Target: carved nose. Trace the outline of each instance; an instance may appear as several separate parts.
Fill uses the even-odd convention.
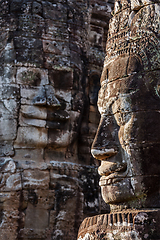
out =
[[[41,106],[45,106],[47,105],[55,108],[59,108],[61,105],[59,101],[56,97],[55,95],[54,88],[52,86],[46,85],[48,86],[43,86],[40,90],[38,94],[33,100],[33,105]]]
[[[103,160],[111,157],[115,155],[116,153],[117,155],[117,151],[113,148],[107,149],[100,149],[102,150],[92,148],[91,151],[91,155],[92,153],[93,157],[99,160]]]
[[[94,141],[92,145],[91,152],[94,158],[101,160],[103,160],[111,157],[117,154],[118,152],[118,127],[114,120],[114,117],[112,116],[103,116],[100,121],[100,123],[95,137]]]

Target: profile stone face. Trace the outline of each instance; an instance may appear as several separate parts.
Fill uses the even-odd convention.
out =
[[[88,173],[87,160],[83,166],[78,162],[78,142],[77,138],[80,126],[84,104],[84,89],[86,78],[87,67],[85,66],[88,22],[87,1],[58,1],[2,0],[0,4],[0,239],[8,239],[12,240],[19,239],[76,239],[77,230],[84,213],[84,188],[83,181],[87,185],[89,178],[86,173]],[[90,176],[96,175],[94,167]],[[99,194],[96,193],[96,200]]]
[[[160,47],[160,2],[149,0],[145,1],[129,0],[131,1],[122,0],[120,1],[115,1],[113,16],[110,22],[107,42],[106,47],[106,54],[103,71],[101,77],[101,88],[99,92],[98,102],[98,106],[101,117],[98,129],[91,150],[93,156],[101,161],[98,171],[101,176],[99,183],[104,201],[110,206],[110,213],[99,215],[85,219],[81,225],[78,236],[78,240],[123,239],[135,239],[139,240],[148,239],[160,239],[160,233],[159,229],[160,209],[160,162],[159,158],[160,152],[160,95],[159,91],[160,67],[160,57],[159,53]]]
[[[100,183],[103,197],[106,203],[128,205],[139,208],[144,207],[160,207],[160,202],[159,194],[160,164],[159,160],[160,138],[159,134],[160,126],[160,116],[159,112],[160,108],[159,85],[159,81],[160,73],[159,69],[160,65],[160,57],[158,51],[159,36],[157,35],[158,31],[159,13],[159,4],[139,5],[134,8],[131,0],[131,5],[125,6],[125,0],[120,5],[117,1],[115,4],[114,16],[110,24],[109,36],[106,48],[107,54],[101,79],[101,89],[99,93],[98,105],[101,115],[101,119],[94,142],[92,146],[92,152],[93,156],[102,161],[98,171],[101,176]],[[118,21],[118,17],[122,17],[123,21]],[[145,23],[148,18],[149,25]]]

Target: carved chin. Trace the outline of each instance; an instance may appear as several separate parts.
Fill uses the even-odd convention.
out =
[[[136,191],[139,189],[135,189],[133,186],[133,185],[132,181],[136,179],[132,178],[126,178],[122,180],[122,181],[114,183],[107,185],[100,186],[102,187],[101,188],[102,196],[105,202],[109,204],[123,203],[127,203],[128,201],[133,200],[139,196],[137,195],[141,195],[142,193],[142,191]]]

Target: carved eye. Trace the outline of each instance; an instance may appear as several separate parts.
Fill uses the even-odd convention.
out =
[[[25,71],[21,73],[21,79],[23,83],[23,84],[27,84],[33,86],[39,86],[41,81],[41,77],[40,73],[31,71]]]

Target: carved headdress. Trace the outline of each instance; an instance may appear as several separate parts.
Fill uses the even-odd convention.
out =
[[[125,0],[116,0],[114,10],[113,17],[110,23],[107,45],[106,46],[106,57],[105,64],[106,64],[116,57],[135,55],[139,56],[139,58],[143,66],[143,71],[151,71],[156,70],[160,68],[160,55],[158,51],[160,43],[160,5],[159,1],[143,0],[144,1],[134,0],[129,1]]]

